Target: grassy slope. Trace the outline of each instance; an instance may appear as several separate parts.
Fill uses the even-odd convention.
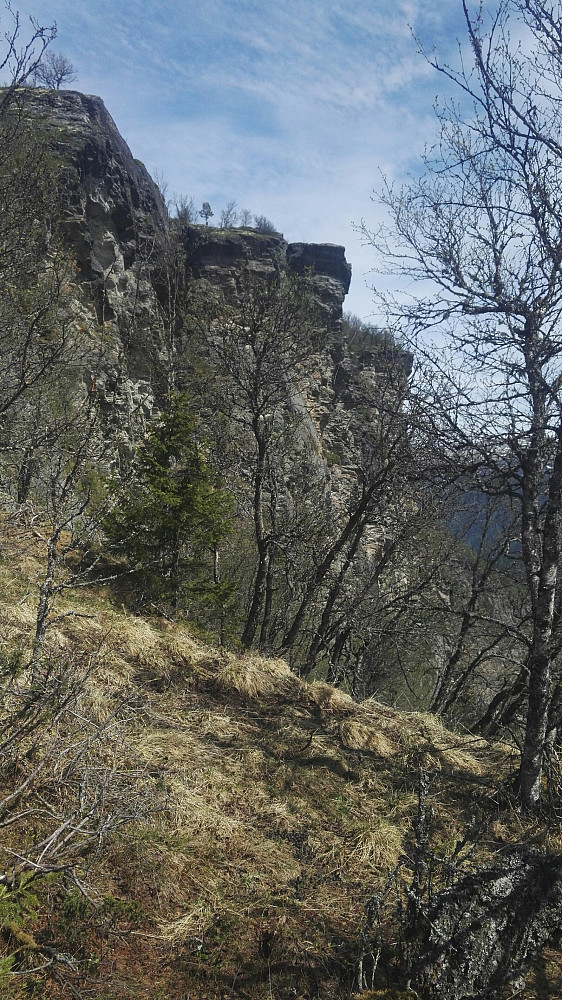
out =
[[[382,888],[407,843],[417,804],[416,789],[420,764],[432,772],[435,847],[440,853],[452,850],[474,814],[486,831],[477,852],[480,861],[506,841],[533,836],[498,792],[498,778],[507,778],[515,764],[507,747],[448,732],[433,716],[399,713],[372,701],[359,705],[325,683],[304,684],[282,661],[230,654],[203,646],[185,627],[135,617],[112,604],[102,588],[67,596],[58,609],[73,613],[51,626],[50,641],[55,655],[70,651],[79,663],[91,656],[93,666],[81,705],[82,714],[97,720],[119,719],[118,738],[112,742],[113,766],[123,798],[145,802],[138,819],[117,830],[101,848],[78,861],[79,880],[92,904],[72,887],[64,873],[39,890],[37,904],[25,930],[79,959],[78,972],[49,979],[36,995],[45,999],[72,996],[71,985],[100,1000],[122,1000],[126,997],[205,1000],[212,997],[295,997],[348,995],[368,899]],[[0,615],[6,647],[29,643],[40,553],[27,529],[4,538],[0,578]],[[531,978],[529,997],[557,996],[558,972],[541,962]],[[4,845],[19,850],[28,834],[21,823],[4,832]],[[23,948],[16,964],[22,984],[37,960]],[[392,944],[381,965],[380,990],[392,965]],[[14,953],[14,941],[4,926],[4,954]]]

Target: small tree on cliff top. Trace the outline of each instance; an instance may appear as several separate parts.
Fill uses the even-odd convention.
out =
[[[199,214],[205,221],[205,225],[208,225],[208,221],[214,214],[209,203],[205,201],[203,202],[201,210],[200,209]]]
[[[51,89],[60,89],[64,85],[76,81],[77,77],[76,69],[70,60],[62,54],[49,51],[43,57],[34,71],[33,75],[33,79],[36,86],[41,86]]]

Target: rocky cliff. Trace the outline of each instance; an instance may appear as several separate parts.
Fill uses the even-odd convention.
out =
[[[38,124],[63,167],[65,206],[62,234],[79,271],[80,300],[76,304],[77,315],[101,325],[114,337],[116,370],[105,372],[98,384],[113,406],[117,399],[123,413],[123,426],[129,428],[153,407],[153,367],[145,344],[159,336],[154,319],[158,309],[158,296],[150,266],[151,254],[173,227],[161,195],[143,164],[134,157],[100,98],[69,91],[26,91],[25,112],[29,120]],[[330,331],[330,345],[318,355],[314,376],[306,388],[306,399],[295,404],[304,416],[313,451],[345,464],[361,432],[357,422],[356,403],[361,402],[364,414],[373,412],[373,388],[380,377],[381,351],[350,352],[341,341],[342,306],[350,284],[351,270],[342,245],[288,243],[281,234],[262,234],[250,229],[233,229],[189,225],[180,230],[191,282],[218,292],[231,303],[236,297],[242,273],[265,274],[276,266],[296,274],[307,273],[322,321]]]
[[[141,162],[135,159],[102,101],[96,97],[70,91],[34,90],[26,94],[25,111],[27,116],[39,124],[52,148],[64,160],[67,191],[67,213],[64,224],[68,240],[76,254],[76,261],[86,279],[111,279],[110,284],[117,284],[121,276],[129,271],[138,256],[140,242],[147,232],[164,230],[167,223],[167,212],[158,188]]]
[[[178,331],[163,331],[162,290],[154,262],[161,250],[179,237],[187,265],[186,282],[202,298],[217,296],[232,304],[236,300],[245,273],[265,274],[278,267],[296,275],[306,274],[321,323],[329,333],[324,349],[320,350],[298,397],[292,396],[304,447],[313,462],[323,467],[322,477],[333,493],[344,497],[355,480],[365,436],[376,420],[377,406],[388,386],[389,372],[404,377],[412,358],[384,340],[350,345],[342,335],[342,307],[352,276],[342,245],[288,243],[280,233],[263,234],[251,229],[224,229],[201,225],[180,225],[169,218],[161,193],[142,163],[135,159],[100,98],[71,91],[36,90],[24,91],[23,111],[28,121],[44,135],[61,169],[64,203],[61,234],[77,268],[75,318],[88,329],[102,329],[112,351],[105,350],[104,370],[96,372],[96,386],[110,413],[118,412],[123,454],[130,456],[166,383],[157,384],[155,371]]]
[[[81,296],[76,309],[114,333],[120,378],[109,372],[105,380],[110,395],[118,392],[129,418],[133,410],[152,405],[151,368],[145,347],[135,346],[155,338],[154,323],[158,292],[147,267],[155,246],[169,231],[172,224],[159,190],[142,163],[134,157],[100,98],[71,91],[38,90],[26,92],[24,107],[27,118],[41,128],[57,158],[62,160],[66,208],[62,229],[63,238],[72,253],[78,271]],[[342,305],[351,280],[351,268],[340,245],[288,243],[281,234],[261,234],[251,229],[224,229],[189,224],[181,233],[192,281],[217,290],[229,301],[236,297],[239,278],[243,272],[266,273],[279,266],[296,274],[309,273],[314,296],[324,323],[336,336],[341,328]],[[324,404],[339,406],[343,356],[327,354],[317,360],[318,386],[311,388],[310,402],[322,395]]]
[[[65,237],[74,254],[84,282],[89,282],[104,306],[106,320],[122,314],[139,296],[139,268],[146,260],[150,242],[165,233],[171,224],[160,191],[141,162],[135,159],[100,98],[70,91],[29,91],[25,104],[26,115],[40,124],[52,148],[64,160],[67,210],[64,226]],[[342,246],[314,244],[288,244],[280,234],[264,235],[252,230],[222,230],[212,227],[188,226],[183,234],[193,274],[225,289],[232,286],[236,273],[246,268],[255,272],[266,271],[275,263],[297,272],[308,269],[313,276],[315,291],[331,321],[337,323],[351,279],[351,269]]]
[[[328,324],[333,328],[338,326],[341,316],[342,305],[351,281],[351,267],[346,260],[344,247],[332,244],[319,244],[287,243],[281,234],[263,234],[247,229],[232,229],[224,230],[202,226],[188,226],[184,234],[185,245],[194,274],[219,286],[228,294],[236,294],[236,277],[246,269],[255,273],[267,273],[274,266],[286,267],[288,271],[297,274],[308,273],[315,296]]]

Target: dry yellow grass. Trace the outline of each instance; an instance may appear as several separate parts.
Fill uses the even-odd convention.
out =
[[[204,646],[183,626],[136,617],[111,604],[102,589],[61,597],[59,612],[73,612],[58,622],[48,638],[53,651],[64,649],[93,662],[86,698],[92,718],[103,719],[125,705],[119,753],[130,770],[130,780],[154,789],[155,813],[125,829],[88,870],[88,879],[121,898],[140,900],[145,908],[153,956],[170,1000],[234,995],[233,982],[245,996],[337,994],[330,969],[340,966],[345,979],[363,925],[365,901],[383,885],[397,862],[417,806],[416,788],[420,761],[436,775],[433,794],[443,842],[462,831],[464,798],[474,778],[476,791],[508,771],[511,749],[447,731],[440,720],[425,714],[401,713],[371,700],[358,705],[348,695],[321,681],[307,685],[280,659],[238,655]],[[29,646],[34,626],[34,592],[29,582],[39,565],[30,557],[25,564],[25,580],[0,568],[6,587],[0,613],[6,643]],[[496,825],[498,841],[509,837],[509,822]],[[273,943],[270,959],[265,952],[269,934]],[[454,785],[455,772],[462,772],[463,784]],[[319,980],[310,986],[311,969]]]
[[[384,731],[360,719],[353,717],[342,722],[339,728],[341,740],[344,746],[354,750],[370,751],[386,759],[391,758],[400,750],[396,740],[392,740]]]
[[[305,686],[282,659],[269,659],[250,655],[240,658],[231,658],[219,669],[216,679],[217,687],[226,692],[234,692],[252,700],[274,696],[296,698],[304,692]]]
[[[382,817],[377,817],[366,825],[365,829],[357,835],[353,842],[352,857],[357,858],[362,865],[371,866],[380,871],[381,868],[390,870],[396,865],[401,854],[403,842],[403,833],[398,824],[392,822]]]
[[[336,713],[339,712],[356,712],[356,703],[344,692],[327,683],[317,681],[309,685],[307,694],[310,701],[327,711]]]

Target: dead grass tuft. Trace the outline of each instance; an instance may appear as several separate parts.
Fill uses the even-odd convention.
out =
[[[185,945],[193,942],[195,950],[200,950],[206,932],[212,925],[215,915],[214,908],[208,904],[198,906],[184,914],[180,917],[170,921],[164,921],[160,926],[160,933],[163,941],[172,946]]]
[[[250,700],[258,700],[274,696],[297,699],[305,689],[305,684],[290,669],[286,661],[279,659],[267,659],[259,657],[248,656],[240,659],[233,659],[219,669],[216,681],[218,689],[226,692],[233,691]]]
[[[485,768],[477,753],[487,749],[487,741],[482,738],[454,734],[447,730],[439,718],[428,713],[411,713],[404,718],[410,725],[409,742],[422,752],[426,752],[432,764],[437,767],[445,765],[480,777],[484,772]]]
[[[133,740],[134,745],[140,758],[149,765],[159,767],[166,765],[167,770],[202,764],[202,746],[197,734],[186,730],[176,731],[172,729],[154,729],[144,726],[137,738]],[[212,752],[208,751],[205,758],[209,764],[213,758]]]
[[[402,852],[403,833],[398,826],[383,818],[379,817],[374,819],[365,829],[358,834],[354,841],[351,853],[354,858],[359,860],[361,864],[379,869],[391,869],[395,867]]]
[[[325,682],[315,681],[308,688],[307,695],[309,700],[324,710],[331,711],[335,713],[342,712],[349,714],[355,714],[358,710],[358,706],[349,695]]]
[[[193,665],[203,661],[207,661],[214,652],[205,647],[186,631],[178,628],[170,634],[163,637],[164,647],[166,653],[168,657],[177,663],[180,662],[186,665]]]
[[[372,724],[368,724],[353,717],[341,723],[339,728],[340,738],[344,746],[350,749],[369,751],[389,760],[401,749],[383,731]]]

